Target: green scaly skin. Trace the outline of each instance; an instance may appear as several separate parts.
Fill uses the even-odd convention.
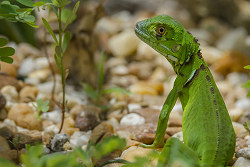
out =
[[[164,56],[171,64],[177,75],[173,88],[169,94],[164,104],[161,112],[159,118],[155,141],[152,145],[141,145],[147,147],[156,148],[165,146],[162,152],[166,158],[159,159],[157,166],[171,165],[178,156],[183,160],[187,159],[192,161],[190,166],[213,167],[226,167],[231,160],[235,150],[235,133],[229,115],[222,97],[216,85],[209,69],[202,57],[197,40],[178,22],[167,15],[161,15],[138,22],[135,27],[135,33],[139,38]],[[164,137],[170,112],[175,104],[179,96],[183,109],[183,125],[182,127],[184,144],[175,138],[169,138],[164,146]]]

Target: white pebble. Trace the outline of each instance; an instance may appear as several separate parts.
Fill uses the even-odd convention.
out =
[[[48,59],[45,57],[41,57],[37,58],[34,60],[36,68],[37,69],[42,69],[50,67],[49,66]]]
[[[33,59],[31,58],[27,58],[23,60],[18,70],[18,74],[22,76],[26,76],[31,72],[36,69],[35,63]]]
[[[88,144],[90,138],[92,134],[92,131],[90,130],[86,132],[80,131],[73,132],[75,133],[71,136],[70,143],[73,148],[79,147],[83,147],[81,146]]]
[[[10,85],[8,85],[4,86],[1,90],[2,95],[3,95],[7,101],[16,102],[18,99],[18,93],[15,87]]]
[[[173,137],[177,138],[181,141],[183,141],[183,132],[181,131],[176,133],[171,137]]]
[[[59,132],[59,128],[55,125],[51,125],[45,128],[43,133],[46,133],[50,135],[51,136],[53,136]]]
[[[244,98],[245,99],[240,99],[236,101],[235,106],[238,108],[240,108],[244,110],[250,109],[250,99]]]
[[[135,113],[130,113],[132,114],[128,114],[123,117],[120,122],[120,124],[124,126],[127,125],[141,125],[145,124],[145,119],[141,116]]]
[[[250,160],[243,157],[239,157],[233,166],[234,167],[250,167]]]
[[[37,87],[39,91],[39,92],[49,94],[51,93],[53,86],[54,82],[53,84],[53,81],[49,81],[49,82],[42,83],[37,85]],[[57,82],[56,81],[55,88],[55,94],[56,94],[62,91],[62,87],[61,83]]]
[[[133,103],[129,103],[131,104],[128,104],[128,108],[130,112],[136,109],[141,109],[141,105]]]
[[[12,126],[16,127],[16,125],[14,121],[7,118],[2,122],[4,123],[0,124],[0,128],[4,127],[8,127]]]
[[[61,121],[62,115],[61,111],[57,110],[54,110],[54,111],[43,113],[42,114],[42,118],[45,119],[50,120],[55,123],[60,123]]]

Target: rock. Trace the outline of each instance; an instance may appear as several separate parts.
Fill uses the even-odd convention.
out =
[[[123,117],[129,112],[126,110],[127,109],[121,108],[119,109],[114,111],[108,114],[107,119],[115,118],[116,120],[120,121],[122,118]]]
[[[244,110],[249,110],[250,108],[250,100],[247,98],[243,98],[245,99],[240,99],[235,102],[235,106],[238,108],[240,108]]]
[[[51,149],[56,152],[63,151],[63,145],[67,142],[69,141],[69,135],[68,135],[64,133],[59,133],[61,134],[56,134],[52,140],[51,141]]]
[[[139,83],[134,84],[129,87],[129,89],[132,93],[137,94],[146,95],[144,94],[154,95],[158,95],[163,92],[163,88],[162,84],[158,83],[141,82],[137,82]]]
[[[36,69],[35,63],[33,59],[31,58],[27,58],[23,60],[18,70],[18,74],[22,76],[26,76],[30,73]]]
[[[34,86],[26,86],[22,88],[19,94],[20,100],[20,102],[24,102],[29,103],[27,102],[35,101],[36,99],[36,97],[38,93],[38,89]]]
[[[0,62],[1,68],[1,72],[5,73],[13,77],[16,77],[17,71],[16,66],[13,64],[9,64],[4,62]]]
[[[72,131],[67,128],[74,128],[75,124],[75,120],[71,117],[68,117],[64,119],[64,124],[62,130],[63,132],[69,135],[72,135],[67,133],[67,132]],[[61,123],[60,121],[57,125],[58,129],[60,129]],[[79,132],[79,129],[78,130]]]
[[[87,101],[87,97],[84,92],[79,92],[82,94],[78,94],[78,92],[71,91],[70,94],[66,94],[65,98],[67,102],[67,107],[70,109],[77,105],[85,105]],[[63,94],[64,93],[60,92],[57,97],[57,101],[62,101],[63,99]]]
[[[66,142],[63,146],[63,150],[65,151],[72,150],[72,147],[70,143],[68,142]]]
[[[105,64],[105,65],[108,69],[123,65],[125,65],[123,66],[127,65],[127,61],[123,58],[119,57],[113,57],[109,59],[108,59],[106,63]]]
[[[214,63],[220,58],[222,57],[222,51],[216,48],[217,47],[206,46],[202,46],[201,49],[202,55],[205,61],[208,65],[210,65]]]
[[[3,108],[4,110],[4,108],[6,104],[6,100],[4,96],[3,97],[2,93],[0,93],[0,112]]]
[[[133,103],[129,103],[128,105],[128,109],[131,113],[133,110],[140,109],[142,108],[140,104]]]
[[[140,62],[132,62],[128,65],[129,73],[134,75],[138,77],[139,79],[144,80],[148,79],[151,75],[156,65],[151,61],[144,61]]]
[[[49,66],[48,59],[45,57],[39,57],[34,60],[36,68],[37,69],[42,69],[49,68]]]
[[[247,36],[247,32],[245,28],[241,27],[239,27],[234,29],[233,29],[220,38],[216,43],[216,48],[218,48],[222,50],[234,50],[245,51],[246,47],[247,47],[244,41],[245,41]]]
[[[3,110],[0,110],[0,121],[6,119],[8,117],[8,113],[5,109],[1,109]]]
[[[55,125],[51,125],[49,126],[44,129],[44,133],[47,134],[48,134],[52,137],[55,137],[53,136],[59,132],[59,128]]]
[[[228,52],[224,52],[221,58],[216,61],[211,68],[215,71],[220,73],[224,75],[225,76],[230,73],[235,72],[240,72],[247,73],[248,71],[249,70],[242,68],[245,66],[250,64],[250,59],[248,56],[237,51],[226,51]]]
[[[0,152],[5,151],[11,150],[9,145],[7,141],[4,137],[0,136]]]
[[[62,131],[71,136],[76,132],[80,131],[80,129],[78,128],[73,128],[70,127],[66,128]]]
[[[127,75],[129,72],[128,67],[124,65],[118,65],[120,66],[113,67],[110,72],[111,72],[112,75]]]
[[[130,86],[130,85],[138,82],[138,78],[136,76],[132,75],[126,75],[124,76],[114,76],[111,78],[110,79],[109,83],[112,84],[117,85],[122,87],[126,87]]]
[[[103,122],[101,123],[94,128],[93,131],[92,135],[90,139],[93,143],[96,143],[102,139],[105,134],[109,133],[113,133],[113,128],[111,124],[107,122]]]
[[[16,162],[14,163],[19,163],[19,159],[17,158],[21,156],[21,154],[22,154],[26,153],[26,149],[20,149],[22,150],[18,151],[19,156],[17,157],[17,151],[16,150],[12,150],[4,151],[0,152],[0,157],[2,157],[10,160]]]
[[[3,126],[5,127],[1,127],[0,130],[0,136],[4,137],[6,140],[12,140],[12,138],[13,138],[15,133],[16,133],[17,130],[16,127],[10,126],[9,127]]]
[[[84,105],[76,105],[72,108],[71,108],[69,112],[73,117],[74,118],[81,112],[82,112],[84,107],[82,106]]]
[[[131,111],[138,114],[144,118],[146,123],[148,123],[152,124],[157,125],[160,112],[160,110],[149,108],[140,108],[142,109],[138,109]]]
[[[248,140],[249,139],[242,139],[244,140],[240,139],[242,140],[236,140],[235,152],[237,152],[241,149],[248,146],[247,144]]]
[[[30,130],[42,130],[42,122],[37,120],[34,114],[34,112],[33,110],[28,104],[24,103],[20,103],[14,107],[9,111],[8,116],[9,119],[14,120],[17,125],[21,127],[26,128]]]
[[[18,80],[15,78],[3,73],[0,73],[0,89],[4,88],[3,87],[7,85],[11,85],[15,87],[17,91],[20,91],[21,87],[21,85],[20,85]]]
[[[235,156],[236,158],[243,157],[247,159],[250,159],[250,148],[243,148],[241,149],[235,153]]]
[[[133,146],[124,151],[123,152],[121,156],[121,158],[126,160],[130,162],[135,162],[135,157],[148,157],[148,156],[152,151],[153,150],[149,148],[145,148]],[[156,165],[158,161],[158,159],[153,158],[150,163],[151,164],[147,164],[147,166],[156,166]]]
[[[37,87],[40,93],[50,94],[52,92],[53,84],[54,84],[53,81],[48,81],[50,82],[41,83],[37,85]],[[56,81],[55,88],[55,92],[53,93],[57,94],[62,91],[62,86],[60,82]]]
[[[140,41],[138,45],[136,57],[136,59],[141,60],[152,60],[157,56],[160,54],[157,52],[151,47],[142,41]]]
[[[10,85],[5,85],[7,86],[2,87],[1,92],[3,96],[4,96],[7,101],[15,102],[18,101],[18,93],[15,87]]]
[[[31,72],[28,74],[28,78],[32,78],[30,79],[35,78],[37,79],[41,82],[47,81],[46,80],[49,76],[51,74],[51,70],[49,69],[41,69],[39,70],[35,70]]]
[[[42,114],[42,118],[45,120],[50,120],[54,123],[60,123],[62,118],[62,112],[58,110],[54,110],[54,111],[43,113]]]
[[[79,128],[82,131],[86,131],[94,129],[99,123],[99,122],[98,118],[94,115],[90,113],[82,111],[82,112],[77,115],[75,121],[75,128]]]
[[[18,44],[18,52],[21,52],[24,56],[25,57],[31,56],[36,57],[40,57],[42,55],[40,50],[36,48],[30,44],[26,43],[22,43]]]
[[[135,113],[130,113],[132,114],[128,114],[123,117],[120,122],[120,123],[122,126],[131,125],[140,125],[145,124],[145,119],[141,116]]]
[[[181,141],[183,141],[183,133],[184,132],[180,131],[176,133],[171,137],[173,137],[177,138]]]
[[[228,111],[231,118],[233,118],[233,121],[237,122],[242,115],[244,114],[244,110],[240,108],[232,108],[234,109],[229,109]]]
[[[247,132],[242,124],[236,122],[232,122],[234,130],[235,130],[236,137],[243,138],[247,135],[248,135],[248,132]]]
[[[42,136],[40,131],[36,130],[30,130],[32,131],[27,131],[19,132],[15,133],[14,138],[12,139],[17,140],[19,136],[21,137],[20,144],[20,148],[24,148],[25,146],[25,144],[35,145],[37,143],[42,143]]]
[[[166,80],[166,76],[167,70],[161,66],[157,67],[156,67],[149,78],[149,81],[160,82],[164,82]]]
[[[155,138],[155,134],[157,126],[152,124],[146,124],[142,125],[138,125],[122,126],[121,126],[114,129],[114,134],[117,134],[119,130],[120,131],[128,131],[130,134],[130,139],[134,140],[147,144],[152,144]],[[164,140],[167,140],[170,136],[167,134],[165,134]]]
[[[231,167],[250,167],[250,160],[242,157],[239,157],[236,161],[234,165]]]
[[[87,145],[92,134],[92,131],[90,130],[86,132],[79,132],[81,131],[77,132],[79,131],[73,132],[75,133],[71,136],[70,143],[73,148],[82,147],[83,145]]]
[[[204,29],[191,28],[193,29],[189,29],[188,31],[199,40],[198,43],[205,44],[207,43],[212,44],[214,40],[214,38],[211,33]]]
[[[121,57],[125,57],[129,56],[136,51],[139,41],[139,40],[134,33],[134,31],[132,30],[126,30],[128,31],[123,31],[123,32],[113,36],[109,39],[108,44],[110,49],[114,56]]]
[[[242,85],[244,83],[249,79],[249,75],[247,74],[235,72],[231,72],[233,73],[228,74],[226,78],[233,87],[234,85],[234,87],[238,85]]]

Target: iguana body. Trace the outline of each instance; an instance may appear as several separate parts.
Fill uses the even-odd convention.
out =
[[[177,139],[173,138],[168,139],[162,152],[166,158],[160,158],[158,162],[158,166],[162,166],[171,165],[176,159],[185,161],[190,159],[190,166],[213,167],[225,167],[232,159],[235,149],[235,133],[229,115],[222,97],[206,64],[203,59],[196,39],[178,22],[174,20],[169,16],[165,15],[160,15],[149,19],[138,22],[135,27],[136,35],[143,41],[167,58],[173,67],[177,75],[174,85],[164,104],[159,118],[155,141],[152,145],[144,145],[144,147],[153,147],[155,148],[164,146],[164,137],[170,112],[175,104],[179,96],[183,109],[183,123],[182,127],[183,133],[183,138],[185,145]]]

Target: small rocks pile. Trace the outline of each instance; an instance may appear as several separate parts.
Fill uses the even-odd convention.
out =
[[[53,85],[53,80],[46,57],[38,50],[27,44],[20,44],[15,47],[14,64],[1,63],[0,86],[0,155],[17,162],[16,150],[9,142],[21,136],[19,155],[25,152],[25,144],[43,143],[45,154],[71,150],[77,147],[85,148],[90,139],[95,143],[99,142],[102,138],[116,134],[127,140],[127,151],[112,158],[119,156],[133,162],[133,155],[145,156],[151,149],[136,147],[141,142],[149,144],[154,141],[158,118],[162,106],[173,85],[176,75],[167,60],[137,38],[134,33],[133,28],[137,21],[151,17],[152,14],[145,12],[139,12],[132,16],[129,12],[123,11],[109,17],[105,17],[99,21],[95,30],[98,38],[105,50],[113,55],[105,64],[105,68],[111,73],[105,87],[118,86],[129,89],[134,95],[129,97],[123,95],[118,97],[114,94],[109,94],[109,107],[106,114],[106,120],[102,118],[103,113],[102,109],[91,104],[84,91],[75,91],[71,85],[66,85],[66,97],[67,103],[63,129],[61,134],[57,134],[61,123],[62,114],[60,108],[51,100],[49,112],[42,114],[42,120],[38,120],[35,116],[35,107],[37,98],[44,100],[50,99]],[[247,92],[242,86],[250,77],[242,67],[250,64],[250,59],[244,54],[249,53],[249,46],[247,42],[250,37],[244,28],[231,29],[214,18],[204,18],[200,23],[199,28],[194,28],[194,22],[190,17],[182,16],[185,12],[177,10],[171,10],[168,6],[167,14],[174,16],[180,21],[199,39],[204,57],[210,67],[218,87],[224,99],[232,118],[237,140],[235,157],[238,158],[234,167],[250,165],[250,152],[248,148],[250,144],[250,138],[242,124],[248,122],[250,113],[250,100],[246,98]],[[178,100],[170,116],[165,136],[165,141],[172,135],[182,140],[182,109],[181,104]],[[56,73],[55,101],[62,102],[62,88],[60,75]],[[24,76],[24,81],[16,80],[17,76]],[[210,31],[211,27],[219,31]],[[163,11],[163,6],[162,8],[156,11]],[[158,162],[153,160],[152,164]]]

